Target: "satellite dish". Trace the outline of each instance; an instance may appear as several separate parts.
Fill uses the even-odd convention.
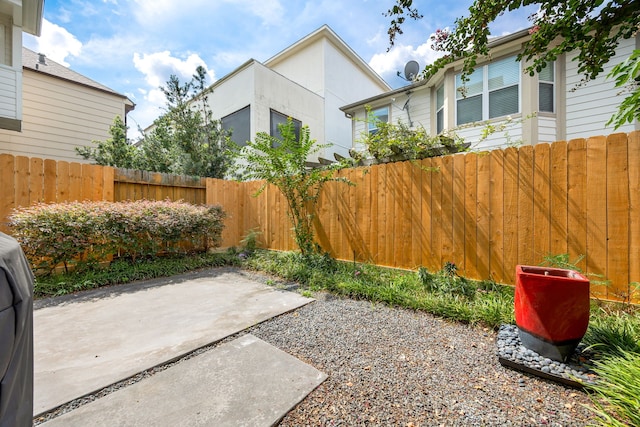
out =
[[[418,75],[420,67],[419,66],[418,62],[411,60],[405,65],[404,72],[405,79],[409,81],[414,81],[415,79]]]

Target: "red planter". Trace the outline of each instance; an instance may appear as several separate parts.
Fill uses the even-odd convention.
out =
[[[590,303],[589,292],[589,280],[578,272],[564,269],[517,265],[516,270],[515,309],[516,323],[519,329],[519,334],[523,345],[543,356],[558,361],[565,361],[573,352],[583,337],[588,327]]]

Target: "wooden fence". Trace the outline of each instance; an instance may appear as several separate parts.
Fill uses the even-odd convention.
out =
[[[412,269],[423,266],[436,271],[447,261],[454,262],[465,276],[479,279],[490,278],[503,283],[513,283],[516,264],[539,264],[545,255],[569,253],[571,260],[586,255],[578,266],[588,272],[606,277],[612,283],[608,287],[596,286],[592,289],[602,297],[614,299],[629,292],[629,283],[640,282],[640,132],[613,135],[479,153],[471,153],[345,170],[342,174],[355,184],[329,183],[320,197],[316,227],[318,239],[323,248],[339,259],[365,261],[381,265]],[[286,214],[286,200],[270,185],[258,198],[253,196],[262,183],[187,178],[73,163],[0,155],[0,224],[15,207],[42,201],[93,200],[180,199],[196,203],[221,204],[229,215],[223,235],[223,246],[236,246],[249,229],[259,230],[262,246],[278,250],[295,249]]]

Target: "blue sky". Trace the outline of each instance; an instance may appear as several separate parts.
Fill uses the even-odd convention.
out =
[[[315,1],[275,0],[46,0],[42,35],[38,38],[25,34],[23,45],[127,96],[136,103],[136,109],[129,114],[131,128],[135,132],[136,123],[145,128],[161,113],[164,97],[159,89],[173,73],[183,81],[188,81],[199,64],[207,69],[210,82],[221,78],[252,57],[263,62],[326,23],[363,59],[394,88],[407,83],[396,76],[408,60],[416,60],[423,66],[438,57],[430,48],[429,36],[439,28],[451,27],[456,18],[466,15],[472,0],[413,0],[424,16],[421,20],[406,22],[394,48],[388,52],[388,19],[382,13],[394,5],[394,0],[319,0]],[[498,36],[528,27],[527,16],[536,10],[530,8],[503,16],[492,27],[492,34]]]

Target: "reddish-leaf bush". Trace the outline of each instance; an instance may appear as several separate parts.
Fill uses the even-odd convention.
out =
[[[108,255],[128,256],[134,259],[139,257],[152,256],[162,252],[183,252],[190,248],[206,249],[219,246],[225,214],[220,206],[198,206],[183,202],[141,200],[133,202],[78,202],[55,204],[39,204],[28,207],[16,209],[9,219],[14,236],[20,242],[25,253],[35,269],[50,272],[61,264],[67,269],[70,263],[80,266],[105,260]]]

